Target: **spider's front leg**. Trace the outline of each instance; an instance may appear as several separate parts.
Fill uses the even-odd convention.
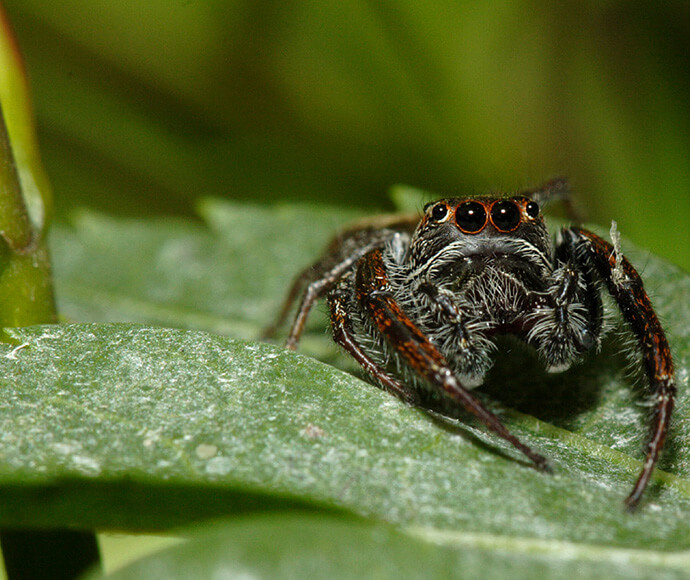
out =
[[[366,350],[362,346],[353,329],[349,305],[351,300],[351,293],[345,277],[328,295],[328,302],[330,313],[330,318],[334,341],[350,354],[363,369],[387,391],[397,396],[410,405],[417,406],[422,404],[420,394],[413,388],[400,381],[385,370],[367,354]]]
[[[445,358],[405,313],[390,292],[386,271],[380,249],[375,249],[364,256],[358,264],[355,282],[356,298],[375,327],[393,350],[410,369],[426,381],[431,388],[440,392],[463,407],[478,418],[487,428],[507,441],[531,460],[539,470],[549,470],[549,465],[546,459],[513,436],[496,416],[483,406],[479,400],[459,382],[449,366]]]
[[[674,382],[674,369],[672,357],[667,339],[638,273],[621,252],[619,237],[614,223],[611,230],[613,245],[593,233],[581,228],[569,228],[562,231],[563,244],[570,246],[570,253],[578,259],[581,267],[590,271],[602,280],[617,303],[625,320],[636,337],[642,357],[650,391],[655,400],[654,415],[651,422],[650,437],[644,464],[632,491],[626,499],[626,506],[632,510],[637,506],[648,483],[659,457],[665,441],[674,404],[676,389]]]

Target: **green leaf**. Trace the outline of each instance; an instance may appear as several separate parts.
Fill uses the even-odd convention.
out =
[[[314,578],[345,579],[377,578],[382,579],[415,578],[437,579],[494,578],[558,580],[568,578],[604,579],[683,578],[690,564],[688,554],[667,554],[651,551],[601,548],[595,545],[577,545],[525,539],[504,539],[485,534],[458,534],[449,542],[439,542],[419,534],[404,534],[382,524],[302,513],[290,514],[280,513],[241,518],[194,531],[188,542],[147,558],[109,576],[113,580],[148,578],[184,579],[191,578],[244,578],[291,579]]]
[[[199,208],[208,226],[182,219],[117,219],[86,211],[79,212],[73,220],[73,227],[58,226],[53,230],[52,240],[56,290],[59,312],[69,321],[122,321],[206,330],[247,339],[257,339],[264,328],[274,320],[289,285],[299,270],[310,265],[339,227],[361,214],[332,206],[313,207],[294,205],[270,208],[205,199]],[[323,333],[323,318],[316,311],[309,328],[319,330],[304,337],[303,352],[333,361],[336,349]]]
[[[52,238],[57,291],[61,313],[69,319],[92,321],[133,321],[211,330],[254,339],[262,327],[271,320],[292,278],[317,256],[338,227],[356,216],[355,212],[332,207],[312,208],[297,206],[281,206],[273,209],[208,200],[200,208],[209,228],[194,222],[178,219],[117,219],[82,211],[73,220],[74,228],[58,228]]]
[[[146,328],[134,325],[49,325],[8,331],[14,344],[0,347],[4,404],[1,416],[0,523],[5,526],[40,526],[67,525],[106,528],[163,528],[215,515],[308,505],[386,521],[436,541],[453,543],[458,534],[485,534],[499,544],[509,539],[674,551],[690,546],[690,493],[687,480],[662,473],[648,499],[649,506],[632,516],[623,511],[622,502],[640,463],[576,433],[567,432],[528,417],[505,416],[512,430],[553,459],[556,475],[536,473],[499,440],[470,425],[444,421],[408,407],[375,388],[343,372],[303,356],[271,345],[238,341],[196,331]]]
[[[549,563],[565,550],[575,550],[577,560],[591,548],[600,560],[614,562],[631,554],[666,565],[665,551],[674,563],[690,543],[690,481],[685,457],[690,439],[690,412],[686,390],[690,339],[688,331],[689,276],[624,242],[624,249],[641,268],[670,337],[678,369],[680,393],[668,450],[638,514],[625,514],[622,503],[639,470],[646,429],[646,412],[613,342],[601,353],[563,375],[547,375],[525,351],[502,352],[481,394],[515,433],[553,460],[554,476],[534,472],[512,448],[473,423],[448,421],[408,407],[374,387],[334,367],[275,346],[226,337],[254,338],[273,316],[293,275],[312,261],[337,226],[350,217],[335,208],[261,208],[210,201],[202,207],[207,226],[180,220],[119,220],[82,212],[71,228],[57,228],[53,238],[59,302],[72,319],[101,320],[99,324],[50,326],[8,331],[12,342],[0,351],[5,402],[0,451],[0,525],[69,525],[125,529],[160,529],[223,514],[304,507],[354,514],[391,524],[425,541],[454,546],[480,541],[491,553],[545,551]],[[308,331],[303,350],[342,364],[318,317]],[[104,323],[114,319],[135,321],[148,326]],[[158,323],[181,328],[154,328]]]

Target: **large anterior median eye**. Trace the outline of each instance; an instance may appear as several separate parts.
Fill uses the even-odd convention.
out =
[[[502,200],[494,203],[491,209],[491,221],[498,230],[502,232],[509,232],[517,228],[521,220],[521,213],[517,204],[508,200]]]
[[[469,201],[461,204],[457,209],[455,216],[458,227],[465,233],[477,233],[483,229],[487,222],[487,215],[483,205],[475,201]]]

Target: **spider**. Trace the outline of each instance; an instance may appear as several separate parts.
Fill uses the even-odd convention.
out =
[[[470,391],[481,384],[492,363],[498,335],[513,335],[533,348],[549,372],[563,372],[590,350],[599,348],[604,331],[603,286],[609,291],[637,342],[654,408],[650,424],[650,436],[643,467],[625,503],[630,511],[638,505],[662,450],[675,400],[673,361],[667,340],[637,271],[621,253],[619,236],[613,221],[611,243],[581,227],[562,228],[554,245],[541,213],[542,204],[554,198],[568,199],[568,182],[561,178],[512,196],[483,196],[443,199],[426,205],[422,216],[386,216],[358,223],[335,238],[321,258],[298,276],[290,290],[277,321],[265,334],[269,337],[284,323],[297,299],[301,300],[285,346],[296,349],[309,314],[317,299],[327,297],[334,340],[383,388],[411,404],[428,408],[434,399],[463,408],[526,456],[540,470],[549,471],[548,461],[512,434]]]

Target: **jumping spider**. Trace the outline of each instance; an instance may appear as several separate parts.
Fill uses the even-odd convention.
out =
[[[588,351],[598,348],[602,340],[604,313],[600,288],[604,285],[617,304],[638,345],[654,407],[645,463],[625,504],[632,510],[640,501],[664,444],[675,398],[673,363],[668,343],[640,277],[621,252],[615,222],[612,228],[613,244],[580,227],[563,227],[554,246],[544,223],[540,206],[553,197],[567,197],[567,182],[558,178],[539,188],[508,197],[483,196],[445,199],[425,205],[423,216],[392,216],[360,223],[335,238],[322,257],[295,280],[276,324],[267,331],[267,336],[286,320],[292,305],[301,294],[301,301],[285,346],[295,349],[315,300],[327,296],[334,338],[381,387],[414,405],[427,406],[431,394],[473,413],[484,425],[523,453],[539,469],[548,470],[548,461],[519,440],[470,391],[481,384],[492,363],[491,357],[498,335],[512,334],[534,348],[549,372],[563,372]]]

